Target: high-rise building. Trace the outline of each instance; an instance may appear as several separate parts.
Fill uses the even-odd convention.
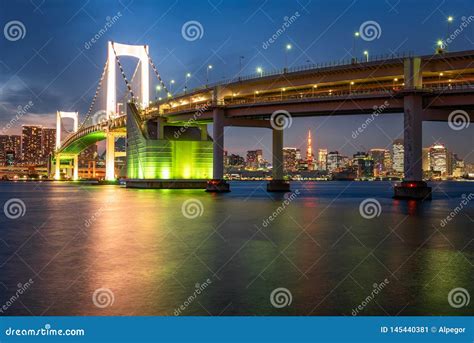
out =
[[[45,159],[46,162],[50,155],[54,152],[55,148],[56,140],[56,129],[50,128],[43,128],[42,131],[42,154],[44,161]]]
[[[327,160],[328,150],[326,149],[319,149],[318,152],[318,164],[319,170],[323,171],[327,170]]]
[[[245,159],[241,156],[236,154],[232,154],[228,156],[228,164],[229,166],[241,168],[245,166]]]
[[[430,149],[430,159],[431,171],[435,174],[439,176],[447,176],[448,167],[447,163],[448,158],[448,154],[447,150],[445,146],[441,144],[434,144]]]
[[[338,151],[332,151],[334,152],[329,152],[327,155],[327,168],[328,172],[333,172],[337,171],[343,167],[345,163],[344,160],[344,156],[341,156]]]
[[[392,152],[393,170],[398,173],[403,173],[404,171],[404,144],[402,139],[398,139],[393,142],[392,148]]]
[[[89,167],[89,163],[98,161],[98,151],[97,144],[94,144],[89,146],[80,153],[78,158],[79,166],[79,167],[83,168],[85,167]]]
[[[17,135],[0,135],[0,165],[4,166],[5,165],[12,165],[17,163],[21,158],[21,136]]]
[[[308,170],[312,170],[314,169],[313,164],[314,166],[314,156],[312,150],[312,141],[311,132],[312,131],[308,130],[307,145],[306,157],[308,168]]]
[[[357,177],[361,178],[374,176],[374,160],[367,154],[363,152],[357,152],[357,153],[353,155],[352,165],[357,173]],[[383,161],[383,156],[382,159]]]
[[[422,168],[423,172],[428,172],[431,170],[430,161],[430,148],[423,148],[422,151]]]
[[[389,163],[390,157],[390,153],[388,150],[384,149],[378,149],[374,148],[376,149],[370,149],[368,154],[369,156],[373,161],[374,168],[373,171],[373,175],[377,177],[385,175],[388,170],[387,166],[390,162]]]
[[[43,162],[42,149],[42,144],[43,136],[42,131],[43,129],[41,125],[22,125],[22,160],[27,164],[40,164]]]
[[[261,149],[257,150],[249,151],[247,151],[247,169],[255,170],[259,168],[263,161],[263,153]]]
[[[298,156],[301,156],[300,150],[296,148],[286,147],[284,148],[283,149],[283,154],[284,170],[287,172],[294,172],[298,170]]]
[[[455,154],[453,154],[453,167],[452,176],[455,177],[461,177],[464,175],[465,171],[465,162]]]

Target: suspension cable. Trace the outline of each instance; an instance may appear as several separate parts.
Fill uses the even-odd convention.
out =
[[[105,65],[98,83],[95,94],[92,100],[92,102],[89,108],[85,118],[83,122],[81,124],[78,130],[80,130],[84,125],[89,118],[91,114],[93,107],[94,106],[100,90],[102,86],[102,82],[103,82],[108,65],[108,61],[106,61]]]
[[[167,95],[170,94],[171,94],[167,88],[160,75],[148,52],[145,46],[145,51],[147,55],[149,62],[152,67],[153,70],[161,85],[161,86],[165,91]]]

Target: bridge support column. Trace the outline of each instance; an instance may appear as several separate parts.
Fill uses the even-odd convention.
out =
[[[206,189],[207,192],[229,192],[230,190],[229,184],[224,180],[224,131],[225,113],[223,109],[219,108],[215,108],[213,111],[213,179],[208,181]]]
[[[54,179],[56,180],[60,180],[60,162],[61,164],[60,155],[58,154],[56,155],[55,166],[55,170]]]
[[[290,184],[284,180],[283,173],[283,129],[273,129],[272,132],[272,179],[267,185],[267,191],[272,192],[290,192]]]
[[[78,155],[75,155],[73,159],[73,180],[75,181],[79,180],[79,162]]]
[[[105,177],[106,181],[114,181],[115,179],[115,138],[114,134],[109,132],[108,134],[107,132],[106,143],[106,173]]]
[[[401,185],[396,186],[394,190],[394,198],[406,199],[427,200],[431,200],[431,189],[422,179],[422,95],[415,92],[404,97],[404,179]]]

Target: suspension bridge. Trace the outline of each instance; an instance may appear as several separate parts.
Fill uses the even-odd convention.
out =
[[[106,140],[106,180],[116,180],[115,163],[115,138],[127,137],[127,186],[134,187],[186,188],[206,186],[208,191],[229,191],[229,186],[224,180],[223,164],[224,148],[224,127],[231,126],[269,128],[272,132],[272,180],[268,185],[268,191],[289,191],[289,184],[283,180],[283,132],[295,118],[313,116],[372,114],[377,110],[381,116],[397,113],[404,113],[404,181],[395,192],[395,196],[411,198],[431,198],[431,191],[422,180],[422,121],[470,120],[474,107],[474,50],[421,56],[409,54],[381,56],[362,61],[350,60],[281,70],[236,78],[174,95],[169,92],[149,54],[149,47],[145,45],[129,45],[109,42],[106,62],[90,107],[80,126],[78,112],[57,112],[57,141],[54,162],[56,179],[61,178],[61,170],[70,170],[74,179],[78,179],[78,154],[87,147],[102,140]],[[162,100],[150,101],[150,73],[167,95]],[[126,77],[121,56],[133,56],[138,62],[130,80]],[[75,121],[73,131],[62,140],[60,134],[63,118]],[[117,67],[126,87],[126,93],[121,101],[117,101]],[[105,94],[105,103],[96,111],[100,92]],[[206,126],[213,123],[212,139]]]

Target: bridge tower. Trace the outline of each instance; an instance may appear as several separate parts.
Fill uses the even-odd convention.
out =
[[[56,120],[56,144],[55,149],[56,147],[57,152],[61,146],[61,127],[62,127],[61,123],[63,118],[68,118],[73,120],[73,132],[77,132],[79,123],[79,112],[73,112],[57,111]],[[66,158],[71,159],[71,156],[62,156],[60,153],[56,154],[55,168],[55,172],[54,176],[55,180],[60,180],[60,172],[61,158]],[[77,181],[79,177],[78,170],[79,166],[78,165],[78,155],[72,156],[73,164],[73,179]]]
[[[126,79],[118,58],[120,56],[130,56],[139,59],[141,74],[140,97],[137,101],[141,108],[146,108],[149,104],[149,68],[148,45],[135,45],[121,44],[109,41],[108,44],[107,69],[106,76],[107,83],[106,96],[106,113],[107,119],[112,119],[117,116],[116,85],[116,66],[119,65],[121,73],[127,84],[128,89],[133,94],[131,88]],[[115,141],[116,135],[112,132],[107,132],[106,141],[106,180],[110,181],[115,180]]]

